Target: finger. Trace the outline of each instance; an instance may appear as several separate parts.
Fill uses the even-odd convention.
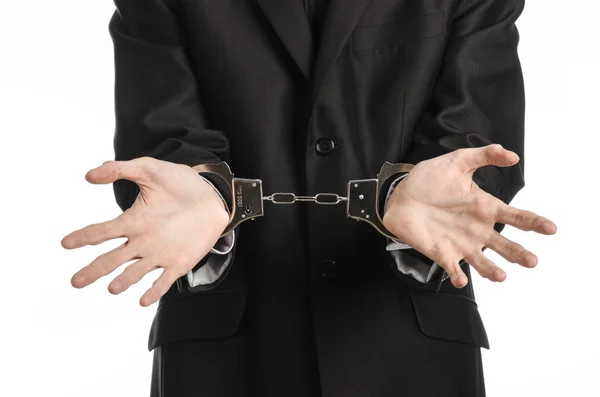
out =
[[[128,289],[129,287],[138,282],[148,273],[157,268],[153,263],[155,262],[145,257],[126,267],[126,269],[109,284],[108,289],[110,293],[115,294],[121,293]]]
[[[122,215],[112,220],[96,224],[92,224],[71,233],[66,236],[61,240],[61,244],[64,248],[69,249],[79,248],[88,245],[96,245],[109,240],[121,237],[125,237],[126,233],[125,223]]]
[[[486,257],[482,252],[475,254],[465,257],[465,261],[471,265],[482,277],[490,280],[499,282],[504,281],[506,277],[506,273],[493,262]]]
[[[98,280],[99,278],[108,274],[124,263],[135,258],[136,256],[135,251],[130,244],[126,243],[108,252],[101,255],[94,260],[87,266],[78,271],[72,278],[71,282],[74,287],[78,288],[82,288]]]
[[[555,234],[557,230],[557,226],[550,220],[533,212],[526,210],[516,208],[505,204],[499,209],[496,217],[496,221],[502,223],[511,225],[521,230],[528,231],[534,231],[538,233],[549,235]]]
[[[459,264],[457,260],[447,260],[441,261],[444,263],[439,263],[444,269],[447,272],[452,284],[457,288],[462,288],[466,286],[468,282],[468,279]]]
[[[173,284],[180,276],[177,272],[169,269],[165,269],[159,278],[154,282],[152,287],[147,291],[144,294],[141,298],[140,301],[141,306],[148,306],[154,303],[160,299],[169,289]]]
[[[126,179],[141,184],[148,184],[152,174],[156,173],[157,167],[155,160],[149,157],[142,157],[130,160],[116,161],[108,161],[97,167],[87,172],[85,177],[88,182],[95,184],[105,184],[112,183],[120,179]]]
[[[494,231],[494,234],[487,240],[486,246],[496,252],[509,262],[517,263],[525,267],[532,268],[536,266],[538,261],[537,256],[519,244],[510,240],[501,234]]]
[[[520,159],[518,155],[514,152],[504,148],[499,144],[490,144],[485,146],[473,148],[462,148],[454,151],[455,155],[455,161],[462,171],[474,173],[478,168],[489,165],[502,166],[510,166],[516,164]]]

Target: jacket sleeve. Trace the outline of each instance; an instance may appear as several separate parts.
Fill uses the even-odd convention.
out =
[[[204,107],[192,66],[186,54],[185,36],[177,17],[177,11],[169,0],[115,0],[116,9],[109,23],[109,31],[114,47],[115,89],[115,124],[114,147],[116,160],[126,160],[146,156],[192,166],[203,163],[225,161],[231,165],[229,142],[223,131],[211,128],[209,117]],[[113,186],[117,203],[123,211],[131,206],[139,193],[139,187],[131,181],[119,180]],[[229,255],[233,239],[216,243],[227,247],[215,247],[206,258],[209,263],[217,254]],[[213,185],[219,193],[229,198],[231,193],[224,188]],[[216,182],[207,175],[208,181]]]
[[[463,148],[478,147],[496,142],[520,155],[520,162],[510,167],[485,166],[475,171],[473,178],[481,189],[508,204],[524,185],[524,124],[525,102],[523,75],[517,51],[519,35],[515,22],[524,9],[524,0],[458,0],[452,18],[446,49],[436,82],[427,107],[415,130],[413,147],[403,162],[414,164]],[[434,265],[432,260],[413,249],[405,247],[402,252],[395,253],[412,262],[417,257],[420,264]],[[506,225],[498,223],[493,228],[499,233]]]

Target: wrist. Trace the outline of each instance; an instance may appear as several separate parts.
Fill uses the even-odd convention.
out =
[[[205,182],[207,186],[207,192],[205,197],[210,200],[208,205],[212,208],[214,208],[214,213],[216,218],[215,222],[221,227],[222,226],[221,230],[225,229],[229,222],[230,212],[228,204],[223,196],[217,187],[209,180],[200,174],[198,174]]]
[[[383,210],[382,217],[382,222],[385,227],[396,236],[400,238],[397,225],[399,217],[397,210],[397,196],[396,192],[403,179],[408,175],[408,173],[404,173],[396,178],[389,188],[386,197]]]
[[[408,172],[401,174],[395,178],[393,182],[389,185],[388,189],[383,206],[383,210],[381,214],[383,219],[389,208],[393,205],[396,200],[397,196],[395,193],[398,187],[403,180],[408,174]]]

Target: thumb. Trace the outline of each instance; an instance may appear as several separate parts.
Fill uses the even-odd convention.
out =
[[[138,159],[119,161],[107,161],[95,168],[90,170],[86,173],[85,178],[88,182],[95,184],[108,184],[120,179],[126,179],[141,184],[147,183],[151,172],[151,164],[149,164],[151,160],[143,158],[136,158]]]
[[[463,165],[465,172],[474,172],[479,168],[489,165],[505,167],[511,166],[517,163],[521,158],[514,152],[503,147],[502,145],[493,143],[485,146],[473,148],[467,148],[455,151],[457,156],[458,156],[457,163]]]

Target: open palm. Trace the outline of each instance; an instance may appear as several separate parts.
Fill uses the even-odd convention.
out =
[[[127,241],[122,245],[98,257],[72,277],[73,287],[82,288],[110,273],[126,262],[137,259],[109,284],[109,292],[118,294],[142,279],[144,275],[157,268],[164,268],[163,272],[140,300],[141,306],[147,306],[157,301],[177,279],[193,268],[212,248],[227,225],[229,217],[221,199],[211,186],[190,167],[147,157],[126,161],[110,161],[86,173],[86,179],[93,184],[108,184],[120,179],[127,179],[138,184],[140,191],[133,205],[115,219],[101,223],[89,225],[64,237],[61,242],[64,248],[71,249],[98,244],[115,238],[126,237]]]
[[[483,247],[491,248],[507,260],[525,267],[534,267],[537,263],[536,255],[498,233],[493,227],[498,222],[513,226],[526,231],[533,231],[543,234],[554,234],[557,226],[549,220],[532,212],[512,207],[481,189],[472,179],[473,173],[480,167],[488,165],[511,166],[519,161],[518,155],[497,144],[476,148],[464,148],[417,164],[397,186],[390,197],[383,221],[384,225],[404,242],[433,260],[446,270],[454,286],[463,287],[469,281],[458,263],[463,259],[474,267],[481,276],[493,281],[504,281],[506,273],[483,254]]]

